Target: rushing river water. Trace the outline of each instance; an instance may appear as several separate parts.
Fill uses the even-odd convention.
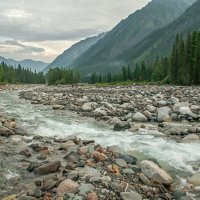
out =
[[[64,137],[70,135],[75,135],[84,139],[93,139],[104,146],[116,145],[125,151],[134,151],[134,154],[141,158],[150,157],[155,158],[164,165],[166,169],[172,173],[182,177],[187,176],[191,173],[194,173],[192,165],[200,161],[200,147],[199,143],[189,143],[191,144],[179,143],[166,139],[154,131],[149,131],[145,130],[141,131],[136,134],[127,131],[125,132],[115,132],[111,130],[111,127],[95,120],[78,116],[72,112],[66,111],[55,111],[49,106],[37,105],[33,105],[28,101],[19,98],[17,92],[5,91],[7,92],[0,92],[0,111],[3,111],[7,116],[15,118],[22,127],[30,133],[45,136],[57,136]]]

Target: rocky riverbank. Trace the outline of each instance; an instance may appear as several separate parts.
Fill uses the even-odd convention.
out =
[[[168,173],[163,170],[158,161],[152,158],[139,162],[135,156],[127,154],[121,152],[118,147],[110,147],[104,148],[93,141],[80,139],[75,137],[62,138],[51,138],[28,134],[18,127],[14,119],[7,119],[1,114],[0,135],[0,198],[4,200],[35,200],[39,199],[44,200],[99,200],[131,200],[164,199],[191,200],[187,192],[192,192],[197,194],[194,185],[200,186],[199,177],[199,173],[193,176],[184,187],[179,184],[175,177],[171,177]]]
[[[200,123],[200,87],[187,87],[165,86],[145,86],[113,87],[99,88],[88,86],[89,87],[77,86],[78,87],[60,86],[56,87],[54,86],[48,87],[41,87],[34,90],[21,92],[20,96],[25,99],[30,100],[32,104],[37,104],[52,105],[53,109],[63,110],[64,109],[74,111],[81,115],[95,118],[98,120],[103,120],[112,125],[116,131],[128,129],[132,132],[136,132],[141,128],[152,128],[152,124],[155,130],[157,130],[163,133],[168,137],[174,138],[179,141],[184,141],[199,140],[200,130],[199,121]]]

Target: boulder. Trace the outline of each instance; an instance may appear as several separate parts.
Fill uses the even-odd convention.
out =
[[[121,120],[117,117],[113,117],[109,122],[109,124],[116,124],[121,123]]]
[[[179,112],[180,107],[189,107],[190,105],[189,101],[184,102],[176,103],[173,107],[173,111],[175,112]]]
[[[127,122],[121,122],[114,125],[114,130],[117,131],[123,131],[127,129],[130,129],[131,127],[129,123]]]
[[[86,112],[91,111],[95,108],[96,108],[96,107],[98,104],[94,102],[88,102],[83,104],[81,109]]]
[[[138,112],[134,114],[133,117],[133,121],[140,122],[147,122],[147,119],[142,113]]]
[[[106,102],[102,102],[101,105],[108,109],[115,110],[116,110],[113,106],[112,104]]]
[[[141,162],[140,165],[142,173],[148,177],[150,179],[152,179],[157,180],[166,185],[168,185],[172,184],[173,180],[164,170],[160,168],[154,163],[151,161],[145,160]]]
[[[104,107],[100,107],[102,108],[98,108],[93,111],[93,113],[95,117],[100,117],[108,115],[107,114],[107,113]]]
[[[193,184],[195,186],[200,186],[200,172],[197,173],[190,178],[188,179],[188,183]]]
[[[137,163],[137,158],[130,155],[125,155],[121,154],[119,157],[125,161],[126,163],[134,165]]]
[[[76,144],[72,141],[68,141],[66,142],[61,144],[60,149],[65,150],[65,151],[68,150],[69,147],[76,146]]]
[[[124,118],[125,120],[132,119],[133,115],[133,113],[131,113],[127,114]]]
[[[140,179],[145,185],[150,186],[150,180],[142,173],[140,173],[139,176]]]
[[[191,105],[191,110],[195,112],[198,112],[196,111],[200,110],[200,106],[196,105]]]
[[[126,161],[120,158],[114,160],[115,164],[119,166],[124,168],[127,167],[127,163],[125,162]]]
[[[108,157],[104,154],[97,151],[94,151],[92,154],[93,158],[98,162],[101,161],[105,161],[107,158]]]
[[[183,138],[183,142],[188,142],[199,141],[199,139],[200,139],[198,135],[194,134],[189,134],[191,135],[188,135]]]
[[[152,105],[148,105],[147,108],[148,111],[152,113],[156,112],[157,107],[156,109],[156,107]]]
[[[48,163],[36,168],[35,171],[36,174],[40,175],[44,175],[50,173],[57,172],[61,166],[61,162],[59,161],[55,161]]]
[[[101,174],[97,169],[90,167],[86,166],[83,168],[77,169],[77,173],[79,174],[79,177],[84,177],[82,178],[91,177],[94,182],[95,180],[98,181],[101,179]]]
[[[7,137],[8,137],[15,134],[13,131],[7,128],[2,126],[1,128],[0,126],[0,136]]]
[[[167,102],[169,104],[173,105],[179,103],[179,99],[175,97],[172,97],[168,99]]]
[[[59,196],[63,196],[64,193],[76,193],[79,187],[79,184],[69,179],[65,179],[67,180],[62,181],[59,185],[57,189],[57,195]]]
[[[94,186],[91,184],[82,184],[79,188],[79,194],[82,196],[87,197],[88,193],[92,192],[94,190]]]
[[[121,192],[120,195],[122,199],[123,200],[142,200],[142,196],[136,192],[132,191],[130,192]]]
[[[89,193],[87,197],[87,200],[99,200],[99,199],[96,193]]]
[[[182,115],[187,115],[193,118],[197,118],[197,115],[192,112],[189,107],[180,107],[179,109],[179,113]]]
[[[167,102],[163,100],[157,102],[159,106],[166,106],[167,104]]]
[[[168,115],[171,113],[171,109],[168,107],[160,107],[162,108],[158,108],[158,114],[157,118],[158,122],[167,122],[172,121],[171,117]]]

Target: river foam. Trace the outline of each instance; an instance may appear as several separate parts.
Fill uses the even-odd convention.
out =
[[[108,146],[117,145],[125,151],[134,151],[139,153],[143,156],[156,158],[158,160],[169,165],[178,170],[189,173],[194,173],[193,164],[200,161],[200,147],[199,143],[176,143],[175,141],[169,140],[161,136],[158,136],[159,132],[143,130],[134,134],[128,131],[122,132],[114,132],[106,125],[91,119],[80,117],[73,113],[68,111],[53,111],[50,106],[37,105],[33,105],[29,102],[18,98],[17,93],[6,92],[2,92],[0,96],[0,110],[3,110],[7,115],[15,117],[18,121],[28,132],[44,136],[50,136],[65,137],[71,135],[75,135],[84,139],[92,139],[104,146]]]

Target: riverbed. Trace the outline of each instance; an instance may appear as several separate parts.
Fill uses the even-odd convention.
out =
[[[113,131],[112,127],[102,122],[99,122],[93,119],[79,116],[75,113],[68,111],[53,110],[51,106],[37,105],[33,105],[28,101],[19,98],[18,91],[4,91],[0,93],[0,111],[10,118],[14,118],[21,127],[29,133],[43,136],[58,137],[65,137],[70,135],[74,135],[83,139],[92,139],[104,146],[116,146],[120,148],[124,151],[134,152],[134,154],[140,159],[151,157],[157,159],[168,172],[177,177],[186,178],[196,172],[192,169],[194,165],[200,163],[200,146],[198,142],[188,143],[178,143],[175,141],[165,138],[162,134],[157,131],[143,129],[138,132],[134,133],[128,131],[118,132]]]

